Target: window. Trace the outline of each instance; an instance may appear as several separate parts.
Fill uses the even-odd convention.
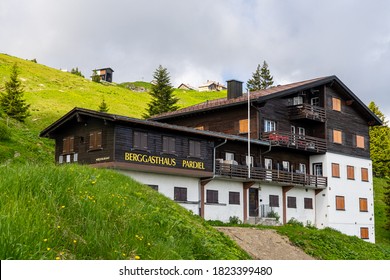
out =
[[[282,161],[282,170],[285,171],[289,172],[290,170],[290,162],[288,161]]]
[[[100,149],[102,148],[102,132],[100,131],[89,132],[89,150]]]
[[[347,179],[352,180],[356,179],[355,178],[354,166],[349,166],[348,164],[347,169]]]
[[[233,161],[234,159],[234,153],[228,152],[226,152],[225,155],[225,160]]]
[[[74,136],[71,136],[63,138],[63,154],[67,154],[75,152],[74,151]]]
[[[133,147],[134,149],[147,150],[148,148],[148,134],[145,132],[134,131]]]
[[[158,191],[158,185],[154,185],[148,184],[150,185],[146,185],[148,186],[153,189],[153,190]]]
[[[272,159],[266,158],[264,160],[265,164],[265,168],[269,170],[273,169],[272,168]]]
[[[364,136],[356,135],[356,146],[357,148],[361,148],[364,149],[365,147],[365,140]]]
[[[297,208],[296,205],[296,197],[289,197],[288,195],[287,200],[287,208]]]
[[[361,168],[361,180],[367,182],[369,181],[368,169],[366,168]]]
[[[297,97],[293,97],[293,105],[298,105],[303,104],[303,97],[301,96],[295,96]]]
[[[369,239],[369,229],[366,227],[361,227],[360,230],[360,237],[363,239]]]
[[[344,196],[336,196],[336,210],[345,210],[345,200]]]
[[[367,198],[359,198],[359,208],[360,212],[368,212],[368,204],[367,200],[368,202]]]
[[[302,163],[299,163],[299,173],[304,174],[306,174],[306,164]]]
[[[218,203],[218,191],[216,190],[207,190],[206,195],[206,202],[209,203]]]
[[[239,205],[240,203],[240,193],[238,192],[229,192],[229,204],[234,204]]]
[[[301,127],[298,127],[298,134],[301,136],[305,136],[305,128]]]
[[[163,136],[162,138],[163,140],[163,153],[175,154],[176,152],[176,148],[175,150],[176,144],[176,142],[174,137]]]
[[[323,172],[322,163],[314,163],[313,166],[313,175],[318,176],[323,176]],[[332,169],[333,171],[333,168]]]
[[[201,151],[200,144],[202,144],[198,141],[190,140],[189,143],[189,156],[192,157],[201,157]]]
[[[177,201],[187,201],[187,188],[183,187],[174,187],[174,200]]]
[[[239,133],[248,133],[248,119],[241,119],[243,120],[239,120]]]
[[[274,121],[269,120],[265,120],[264,123],[264,132],[271,132],[276,130],[276,122]]]
[[[343,131],[339,130],[334,129],[333,132],[333,143],[341,144],[343,143],[342,138],[342,132]]]
[[[341,100],[338,98],[333,97],[332,100],[332,109],[335,111],[341,111]]]
[[[254,166],[254,160],[253,156],[250,156],[250,158],[247,154],[245,157],[245,162],[247,167],[248,165],[252,167]]]
[[[269,206],[272,207],[279,207],[279,196],[277,195],[269,195]]]
[[[311,198],[304,198],[304,209],[313,209],[313,199]]]
[[[314,97],[312,98],[311,99],[311,105],[314,106],[320,106],[320,98],[318,97]]]
[[[195,127],[195,129],[202,130],[204,130],[204,126],[203,125]]]
[[[338,163],[332,163],[332,177],[340,178],[340,167]]]

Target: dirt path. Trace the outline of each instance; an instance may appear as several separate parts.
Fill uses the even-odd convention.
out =
[[[222,232],[235,241],[238,245],[255,259],[260,260],[313,260],[314,258],[306,254],[300,249],[289,242],[288,238],[280,235],[275,230],[267,229],[244,228],[240,227],[216,227],[216,229]]]

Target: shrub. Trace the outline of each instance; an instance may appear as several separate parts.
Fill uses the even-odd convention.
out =
[[[2,122],[0,122],[0,141],[3,141],[10,140],[11,136],[11,130]]]
[[[230,218],[229,216],[229,223],[233,225],[243,224],[242,223],[242,221],[238,218],[240,217],[235,216],[231,216]]]

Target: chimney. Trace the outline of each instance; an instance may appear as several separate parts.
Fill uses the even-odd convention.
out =
[[[243,82],[235,80],[228,80],[227,83],[227,99],[231,99],[241,97],[243,94],[242,86]]]

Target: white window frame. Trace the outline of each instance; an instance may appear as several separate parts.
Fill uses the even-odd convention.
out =
[[[276,122],[271,120],[264,120],[264,132],[269,132],[276,131]]]

